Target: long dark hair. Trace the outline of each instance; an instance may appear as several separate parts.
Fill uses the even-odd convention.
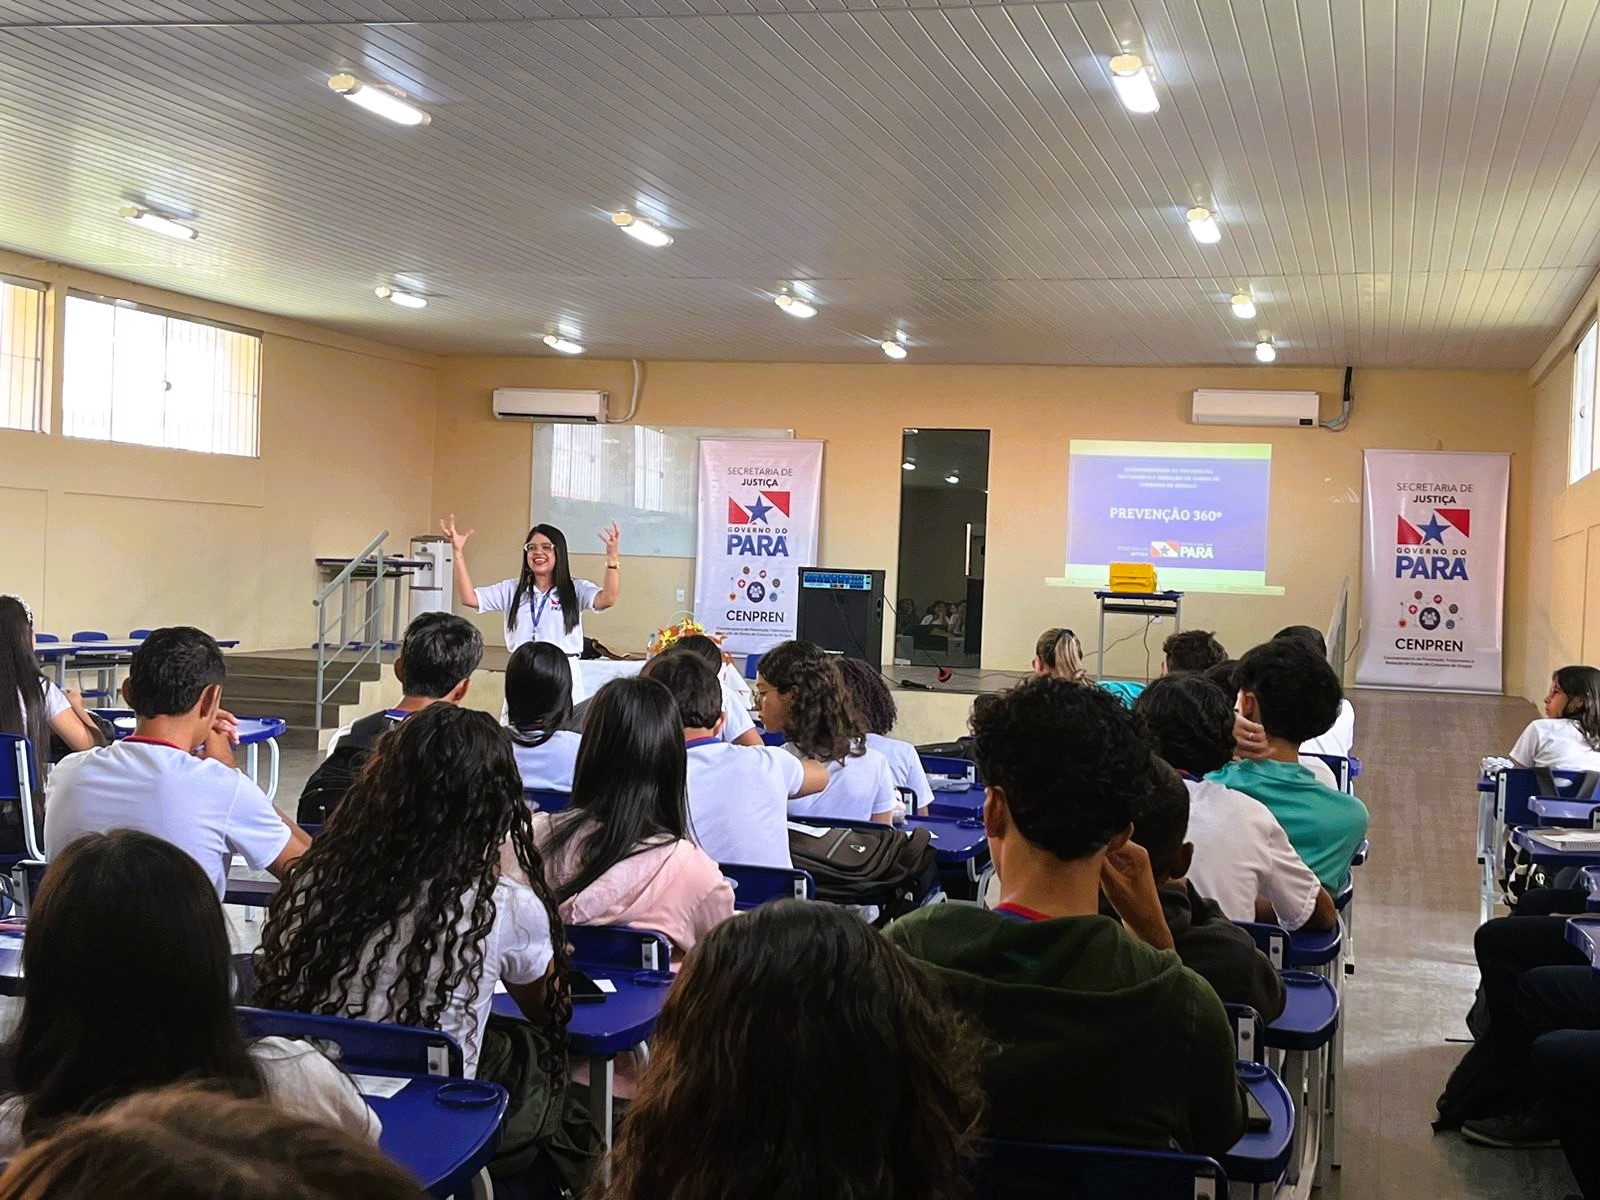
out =
[[[484,968],[484,947],[496,920],[495,890],[506,844],[548,914],[557,978],[545,991],[551,1030],[564,1032],[570,1013],[564,931],[548,888],[510,738],[490,715],[446,703],[424,708],[385,735],[309,850],[291,866],[270,906],[257,959],[256,1001],[266,1007],[330,1015],[361,1016],[365,1006],[350,997],[358,979],[360,996],[373,1003],[379,974],[392,963],[397,977],[386,993],[385,1021],[435,1029],[452,996],[464,993],[469,1013],[478,998]],[[557,1071],[564,1044],[554,1048],[546,1070]]]
[[[1557,669],[1553,674],[1553,681],[1568,698],[1563,716],[1572,721],[1580,730],[1591,748],[1600,750],[1600,669],[1583,665],[1569,665]]]
[[[843,657],[837,660],[837,667],[868,733],[886,736],[894,729],[898,714],[896,702],[881,672],[862,660],[850,657]]]
[[[687,838],[686,756],[681,719],[671,692],[655,679],[619,678],[604,685],[587,704],[582,739],[575,766],[570,810],[554,819],[551,837],[544,849],[546,860],[560,861],[569,845],[577,848],[577,868],[553,888],[559,903],[579,894],[618,863],[665,839]]]
[[[804,755],[827,763],[862,754],[866,726],[846,688],[839,668],[820,647],[810,642],[791,640],[762,655],[758,667],[758,676],[790,700],[789,714],[784,731],[787,740]]]
[[[42,683],[43,676],[34,653],[31,616],[25,604],[15,596],[0,596],[0,732],[18,734],[27,737],[41,756],[48,752],[46,712]]]
[[[762,905],[735,921],[722,922],[695,945],[664,1004],[652,1045],[652,1063],[624,1120],[613,1160],[611,1185],[593,1184],[590,1200],[700,1200],[704,1197],[761,1197],[765,1200],[866,1197],[888,1200],[950,1200],[970,1194],[966,1173],[983,1108],[977,1037],[963,1018],[939,997],[933,980],[858,917],[834,905],[786,900]],[[871,1080],[871,1087],[839,1087],[842,1079]]]
[[[553,583],[561,605],[566,632],[571,633],[581,618],[577,594],[571,575],[567,543],[564,533],[555,526],[540,523],[532,527],[524,541],[525,546],[537,533],[546,536],[555,548],[555,564],[553,574]],[[534,573],[528,562],[528,552],[524,550],[522,556],[522,566],[507,614],[507,630],[514,629],[518,611],[523,600],[534,586]]]
[[[22,1131],[30,1142],[61,1119],[98,1110],[132,1093],[185,1079],[199,1080],[241,1097],[262,1097],[265,1085],[236,1027],[230,992],[232,975],[229,943],[221,907],[211,881],[186,851],[148,834],[126,829],[85,835],[68,846],[51,864],[31,914],[22,954],[28,989],[10,1051],[16,1089],[23,1099]]]
[[[545,642],[526,642],[511,654],[506,671],[505,692],[511,737],[520,745],[534,747],[542,745],[564,728],[571,715],[572,671],[568,655],[552,644]]]

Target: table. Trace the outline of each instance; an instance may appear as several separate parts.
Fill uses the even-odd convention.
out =
[[[1174,633],[1181,629],[1181,600],[1184,592],[1170,590],[1146,593],[1098,590],[1094,593],[1099,605],[1098,647],[1096,677],[1104,678],[1105,622],[1106,614],[1144,616],[1148,619],[1164,616],[1172,616]]]
[[[941,885],[948,895],[954,895],[959,887],[963,899],[981,899],[979,888],[980,873],[987,868],[989,861],[986,833],[980,817],[952,816],[935,814],[910,816],[906,820],[907,832],[921,827],[929,831],[941,878]],[[953,879],[947,876],[947,872],[955,875]]]
[[[402,1089],[390,1097],[362,1093],[382,1123],[379,1147],[386,1155],[407,1168],[433,1196],[442,1198],[470,1193],[472,1180],[490,1161],[500,1141],[500,1127],[509,1102],[505,1090],[496,1084],[434,1076],[408,1076]],[[399,1077],[360,1073],[356,1081],[361,1087],[363,1075],[374,1080]]]
[[[1511,830],[1510,836],[1513,845],[1527,852],[1532,863],[1539,866],[1568,867],[1600,866],[1600,832],[1587,829],[1547,829],[1519,826]]]
[[[279,879],[264,871],[254,871],[242,866],[231,866],[222,903],[257,908],[267,908],[281,886]]]
[[[1287,1168],[1294,1141],[1295,1124],[1292,1102],[1287,1087],[1269,1070],[1260,1064],[1241,1062],[1237,1065],[1238,1076],[1269,1116],[1271,1123],[1267,1130],[1247,1131],[1218,1161],[1231,1181],[1270,1188],[1278,1183]]]
[[[78,656],[116,660],[115,665],[128,660],[144,639],[117,640],[81,642],[35,642],[34,653],[39,662],[50,666],[58,687],[63,685],[68,660]],[[217,640],[221,648],[233,648],[240,644],[239,639]]]
[[[351,580],[358,578],[367,583],[364,600],[363,636],[368,636],[375,618],[380,587],[384,579],[393,579],[394,595],[391,618],[391,640],[381,642],[384,650],[398,650],[401,622],[403,581],[417,572],[434,566],[433,560],[413,560],[395,556],[384,556],[381,575],[374,557],[363,558],[341,586],[341,610],[339,622],[340,649],[352,645],[348,635],[349,613],[349,588]],[[314,563],[320,568],[341,571],[358,560],[348,557],[317,557]],[[365,643],[357,642],[353,648],[365,648]],[[382,633],[380,629],[377,636],[382,640]]]
[[[1528,802],[1531,813],[1535,816],[1540,827],[1563,827],[1586,828],[1592,827],[1599,802],[1592,800],[1568,800],[1544,797],[1535,797]]]
[[[985,787],[975,784],[968,784],[963,790],[934,790],[932,803],[928,807],[928,815],[963,818],[981,818],[985,796]]]

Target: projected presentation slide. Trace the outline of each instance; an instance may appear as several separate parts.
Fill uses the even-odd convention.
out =
[[[1070,443],[1068,543],[1064,579],[1052,582],[1105,588],[1111,562],[1152,563],[1163,590],[1282,594],[1283,588],[1269,586],[1266,577],[1272,445],[1074,440]]]

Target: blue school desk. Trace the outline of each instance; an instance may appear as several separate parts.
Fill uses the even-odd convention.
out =
[[[1512,829],[1510,835],[1512,844],[1527,853],[1533,865],[1561,868],[1593,866],[1600,865],[1600,832],[1587,829],[1542,829],[1523,826]]]
[[[1584,867],[1580,872],[1579,886],[1584,890],[1588,898],[1586,906],[1587,911],[1594,912],[1600,912],[1600,866]]]
[[[932,813],[925,815],[907,817],[905,828],[909,831],[919,828],[928,829],[938,865],[941,889],[948,895],[958,898],[980,900],[979,882],[990,861],[985,830],[980,817],[957,817]]]
[[[277,740],[287,728],[287,721],[277,717],[238,717],[239,745],[245,749],[245,772],[265,793],[269,802],[274,801],[279,785],[281,758]],[[130,710],[120,709],[96,708],[91,713],[112,725],[119,740],[133,734],[137,719]],[[259,746],[267,745],[269,758],[267,784],[261,785],[259,775]]]
[[[970,784],[963,790],[934,790],[932,803],[927,808],[928,815],[976,818],[981,817],[985,796],[985,787],[977,784]]]
[[[1247,1131],[1231,1149],[1219,1160],[1230,1181],[1251,1184],[1258,1192],[1264,1187],[1268,1196],[1287,1170],[1294,1142],[1295,1124],[1293,1105],[1288,1088],[1269,1069],[1257,1063],[1241,1062],[1237,1065],[1239,1077],[1270,1118],[1270,1128],[1260,1131]]]
[[[1570,917],[1566,923],[1565,932],[1566,941],[1586,956],[1593,967],[1600,971],[1600,916]]]
[[[508,1103],[507,1093],[497,1084],[435,1076],[408,1076],[402,1089],[390,1097],[363,1095],[382,1123],[379,1147],[388,1157],[406,1167],[432,1196],[442,1198],[470,1193],[472,1181],[491,1159],[499,1143],[500,1128]]]
[[[1542,828],[1558,827],[1577,828],[1589,828],[1593,826],[1597,812],[1600,812],[1600,803],[1592,800],[1582,801],[1543,797],[1536,797],[1529,801],[1529,808],[1535,824]]]
[[[108,668],[128,662],[144,639],[128,639],[86,642],[40,641],[35,639],[34,652],[39,662],[50,667],[58,687],[63,685],[66,671],[70,668],[71,660],[80,657],[99,661],[96,665],[103,665]],[[216,644],[225,649],[235,648],[240,644],[239,639],[218,639]]]

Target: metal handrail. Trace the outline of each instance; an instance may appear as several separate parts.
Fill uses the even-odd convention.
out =
[[[378,665],[381,674],[383,641],[385,542],[389,536],[389,530],[382,530],[318,593],[312,602],[318,614],[317,652],[318,658],[314,726],[320,735],[324,705],[328,697],[350,679],[364,662],[370,659]],[[349,645],[342,641],[338,650],[329,656],[327,646],[329,615],[326,602],[335,589],[344,589],[345,597],[338,618],[343,630],[350,605],[348,586],[357,571],[366,566],[369,560],[373,563],[374,577],[368,593],[370,607],[366,618],[361,625],[361,639],[357,644],[364,648],[336,683],[329,687],[327,677],[329,667],[337,662]]]

